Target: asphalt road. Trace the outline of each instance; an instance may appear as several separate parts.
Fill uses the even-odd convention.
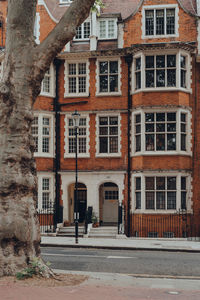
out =
[[[156,251],[135,251],[117,250],[85,249],[54,248],[53,248],[47,247],[42,248],[42,256],[44,260],[50,262],[53,269],[68,270],[78,271],[95,272],[117,273],[128,274],[152,275],[181,276],[191,276],[200,277],[200,254],[196,253],[166,252]]]

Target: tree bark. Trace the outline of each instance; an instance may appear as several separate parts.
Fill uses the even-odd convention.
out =
[[[34,41],[33,35],[33,31],[36,8],[36,0],[9,0],[8,5],[7,28],[7,34],[5,54],[3,79],[0,85],[0,195],[0,276],[7,275],[13,275],[27,265],[32,258],[36,257],[40,257],[40,235],[38,219],[36,212],[37,190],[36,167],[33,156],[34,144],[31,134],[31,123],[33,119],[33,114],[32,110],[34,102],[40,91],[41,82],[51,62],[69,40],[73,38],[76,28],[87,16],[95,0],[75,0],[60,22],[44,42],[37,46]]]

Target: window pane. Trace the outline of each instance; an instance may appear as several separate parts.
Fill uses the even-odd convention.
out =
[[[146,151],[153,151],[154,149],[154,136],[155,135],[151,134],[152,135],[146,134],[145,138],[146,140]]]
[[[99,120],[99,124],[102,125],[108,125],[108,117],[100,117]]]
[[[69,75],[76,75],[76,64],[69,64]]]
[[[161,35],[164,34],[164,10],[156,10],[156,33],[157,35]]]
[[[168,69],[167,72],[167,86],[170,87],[175,87],[176,85],[176,70],[174,69]]]
[[[145,121],[148,122],[153,122],[154,120],[154,114],[152,113],[145,113]]]
[[[141,151],[141,135],[137,135],[136,138],[136,150],[134,151],[138,152]]]
[[[79,93],[85,93],[86,91],[86,77],[80,77],[77,79],[79,79],[78,83],[79,81]]]
[[[146,59],[146,68],[154,68],[154,56],[146,56],[145,61]]]
[[[75,153],[75,138],[69,138],[69,147],[68,152],[71,153]]]
[[[182,151],[186,151],[186,134],[181,134],[181,149]]]
[[[145,177],[146,186],[146,190],[154,190],[155,186],[154,188],[154,177]]]
[[[49,138],[43,138],[42,141],[42,152],[47,153],[49,153]]]
[[[186,71],[185,70],[181,70],[181,87],[186,88]]]
[[[157,55],[156,58],[156,68],[164,68],[165,66],[165,55]]]
[[[135,85],[135,89],[140,89],[141,87],[141,72],[137,72],[135,75],[136,84]]]
[[[118,75],[110,75],[110,92],[117,92],[118,90]]]
[[[167,209],[176,209],[176,192],[167,192]]]
[[[167,150],[176,150],[176,134],[167,134]]]
[[[165,192],[157,192],[156,195],[156,209],[165,209]]]
[[[100,70],[100,74],[108,74],[108,62],[107,61],[105,62],[100,62],[99,64]]]
[[[156,150],[161,151],[165,150],[165,135],[163,134],[157,134],[156,137]]]
[[[176,177],[167,177],[167,190],[176,190]]]
[[[157,123],[156,126],[156,132],[165,132],[165,123]]]
[[[154,70],[148,71],[146,69],[146,85],[147,89],[149,87],[154,87]]]
[[[176,130],[176,123],[168,123],[167,126],[167,131],[170,132],[175,132]]]
[[[110,64],[110,73],[113,74],[118,73],[118,61],[111,61]]]
[[[50,122],[49,118],[43,117],[43,125],[49,125],[50,123]]]
[[[110,137],[110,153],[117,153],[118,151],[118,137]]]
[[[118,117],[110,117],[109,120],[109,124],[112,125],[118,125]]]
[[[186,122],[186,114],[185,113],[181,113],[181,122]]]
[[[167,24],[166,28],[167,26],[166,30],[167,32],[165,33],[170,34],[175,34],[175,9],[167,9],[166,12],[166,26]]]
[[[165,190],[165,177],[156,177],[156,189],[159,190]]]
[[[85,39],[89,38],[90,34],[90,22],[86,22],[83,24],[84,28],[84,39]]]
[[[154,192],[146,192],[146,209],[155,209],[155,198],[154,200],[155,195]]]
[[[165,70],[157,70],[156,73],[156,86],[159,87],[164,87],[165,85]]]
[[[74,77],[71,78],[70,76],[69,81],[69,93],[76,93],[76,78]]]
[[[106,21],[100,21],[100,38],[106,38]]]
[[[137,58],[136,59],[135,62],[136,60],[135,66],[135,70],[140,70],[141,68],[141,57]]]
[[[154,124],[150,124],[152,123],[148,124],[148,122],[145,126],[145,132],[154,132]]]
[[[108,76],[100,76],[100,92],[108,92]]]
[[[100,127],[99,130],[99,134],[102,135],[108,135],[108,127]]]
[[[141,190],[141,177],[136,177],[136,190]]]
[[[167,67],[176,67],[176,55],[167,55]]]
[[[78,66],[78,71],[79,75],[85,75],[86,73],[86,63],[79,63]]]
[[[137,114],[135,117],[135,121],[136,123],[140,123],[141,121],[141,114]]]
[[[186,57],[182,55],[181,54],[180,60],[180,64],[181,68],[185,69],[186,67]]]
[[[115,23],[114,20],[108,20],[108,38],[113,38],[114,37],[115,29],[114,31],[115,27]]]
[[[79,153],[86,153],[86,138],[79,138],[78,140],[79,146],[79,148],[78,146]]]
[[[156,121],[160,122],[164,122],[165,120],[165,113],[156,113]]]
[[[186,210],[186,198],[187,192],[183,191],[181,193],[181,209]]]
[[[135,193],[136,197],[136,207],[134,208],[138,209],[141,209],[141,192],[137,192]]]
[[[186,177],[181,177],[181,190],[186,190]]]
[[[146,10],[145,13],[145,29],[146,35],[153,35],[154,33],[154,11],[152,10]]]
[[[100,143],[99,147],[100,146],[99,152],[102,153],[108,153],[108,137],[100,137],[99,141]]]
[[[141,133],[141,125],[136,125],[136,133]]]
[[[110,127],[110,135],[118,135],[118,127]]]
[[[174,113],[167,113],[167,121],[176,121],[176,113],[172,112]]]

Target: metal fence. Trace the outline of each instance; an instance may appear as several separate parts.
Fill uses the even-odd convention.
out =
[[[193,238],[200,237],[200,225],[196,222],[195,217],[191,214],[179,213],[168,215],[133,215],[131,221],[132,236],[138,237],[161,238]]]
[[[49,202],[48,206],[37,210],[38,214],[39,221],[40,225],[40,229],[41,233],[50,233],[55,232],[56,228],[55,227],[55,209],[54,204],[50,203]]]

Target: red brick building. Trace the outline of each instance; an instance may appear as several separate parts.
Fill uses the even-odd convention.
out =
[[[105,7],[100,10],[100,16],[92,12],[89,17],[77,30],[77,34],[71,43],[68,43],[52,64],[43,81],[40,94],[34,106],[34,119],[32,131],[36,144],[35,155],[38,173],[38,208],[47,208],[50,201],[55,201],[57,221],[73,223],[74,219],[75,145],[75,138],[72,121],[72,113],[76,110],[81,114],[78,138],[78,191],[80,223],[84,222],[86,209],[91,206],[101,224],[114,224],[118,222],[118,206],[122,207],[122,219],[120,230],[125,232],[128,236],[163,237],[199,236],[200,215],[199,180],[200,131],[199,96],[200,27],[199,23],[200,3],[195,0],[123,0],[104,0]],[[34,31],[37,44],[41,42],[54,27],[70,4],[71,0],[38,0],[37,12]],[[6,1],[0,1],[0,42],[3,49],[5,39]]]

